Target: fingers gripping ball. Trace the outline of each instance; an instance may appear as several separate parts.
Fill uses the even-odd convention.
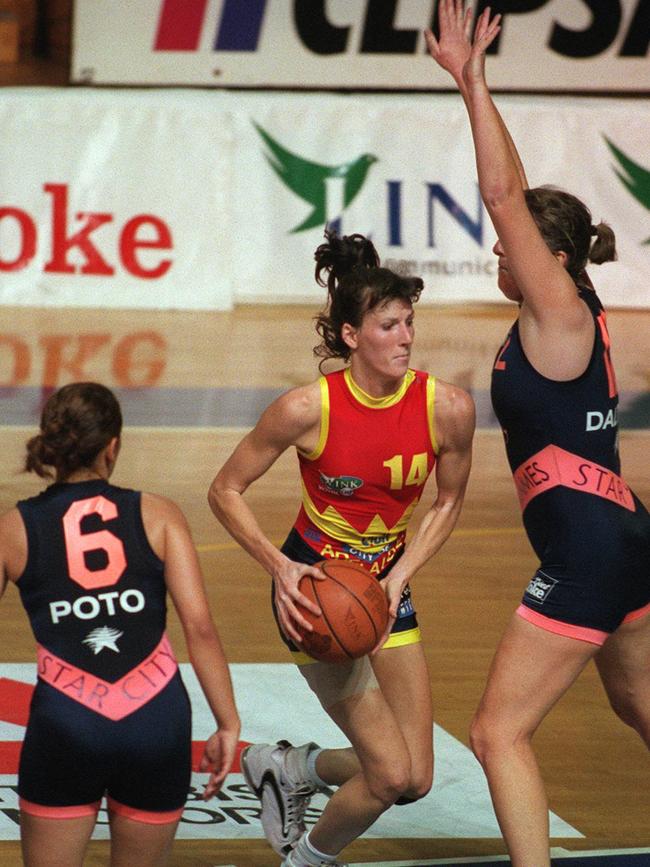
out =
[[[305,610],[301,611],[313,626],[313,632],[304,632],[302,646],[307,654],[322,661],[340,663],[364,656],[375,647],[386,626],[388,618],[388,603],[384,592],[378,581],[358,563],[350,560],[326,560],[316,564],[327,576],[327,580],[319,580],[305,575],[300,582],[300,591],[319,606],[323,615],[316,616]]]

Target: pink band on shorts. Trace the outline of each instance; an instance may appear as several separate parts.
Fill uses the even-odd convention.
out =
[[[630,489],[622,478],[607,468],[553,445],[549,445],[519,465],[513,475],[522,511],[535,496],[560,485],[565,487],[599,496],[632,511],[637,509]]]
[[[609,636],[607,632],[586,627],[583,627],[559,621],[534,611],[522,604],[517,608],[516,613],[524,619],[536,626],[548,631],[562,636],[587,642],[598,645],[603,645]]]
[[[91,710],[113,720],[119,720],[139,709],[161,692],[174,676],[178,667],[169,639],[164,634],[160,642],[150,655],[119,680],[113,683],[108,682],[72,665],[39,645],[37,649],[38,677],[60,692]]]
[[[36,804],[21,797],[19,799],[19,806],[21,811],[37,817],[51,819],[71,819],[80,818],[88,816],[96,816],[101,805],[101,801],[83,805],[67,806],[49,806]]]
[[[172,811],[162,811],[158,812],[142,810],[124,805],[107,796],[107,806],[110,811],[125,818],[144,823],[158,825],[166,824],[178,821],[183,814],[184,806]]]
[[[636,610],[631,612],[624,618],[622,622],[625,623],[631,622],[650,614],[650,602],[648,604]]]

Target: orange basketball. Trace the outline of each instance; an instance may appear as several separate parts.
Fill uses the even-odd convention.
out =
[[[307,654],[322,661],[340,663],[364,656],[375,647],[386,626],[388,615],[388,603],[381,585],[358,561],[346,560],[325,560],[316,564],[327,576],[327,580],[319,580],[305,575],[300,581],[300,591],[319,606],[323,615],[318,617],[303,609],[300,610],[313,626],[313,632],[303,634],[302,647]]]

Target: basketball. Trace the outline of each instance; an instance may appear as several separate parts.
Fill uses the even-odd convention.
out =
[[[327,580],[319,580],[305,575],[300,581],[300,591],[321,608],[322,615],[318,617],[302,609],[305,618],[313,625],[313,632],[304,632],[302,647],[308,655],[322,661],[340,663],[364,656],[375,647],[386,626],[388,618],[388,603],[384,592],[378,581],[357,562],[349,560],[326,560],[316,564],[327,576]]]

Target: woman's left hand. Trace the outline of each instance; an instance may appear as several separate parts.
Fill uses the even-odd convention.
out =
[[[239,739],[239,731],[221,728],[212,734],[206,743],[203,755],[199,767],[202,772],[209,771],[210,775],[202,796],[205,801],[214,796],[221,788],[233,764]]]
[[[386,595],[388,604],[388,619],[386,627],[375,647],[372,652],[372,654],[376,653],[381,648],[388,638],[397,617],[398,610],[402,595],[405,587],[408,582],[407,578],[403,579],[391,573],[379,582]]]

